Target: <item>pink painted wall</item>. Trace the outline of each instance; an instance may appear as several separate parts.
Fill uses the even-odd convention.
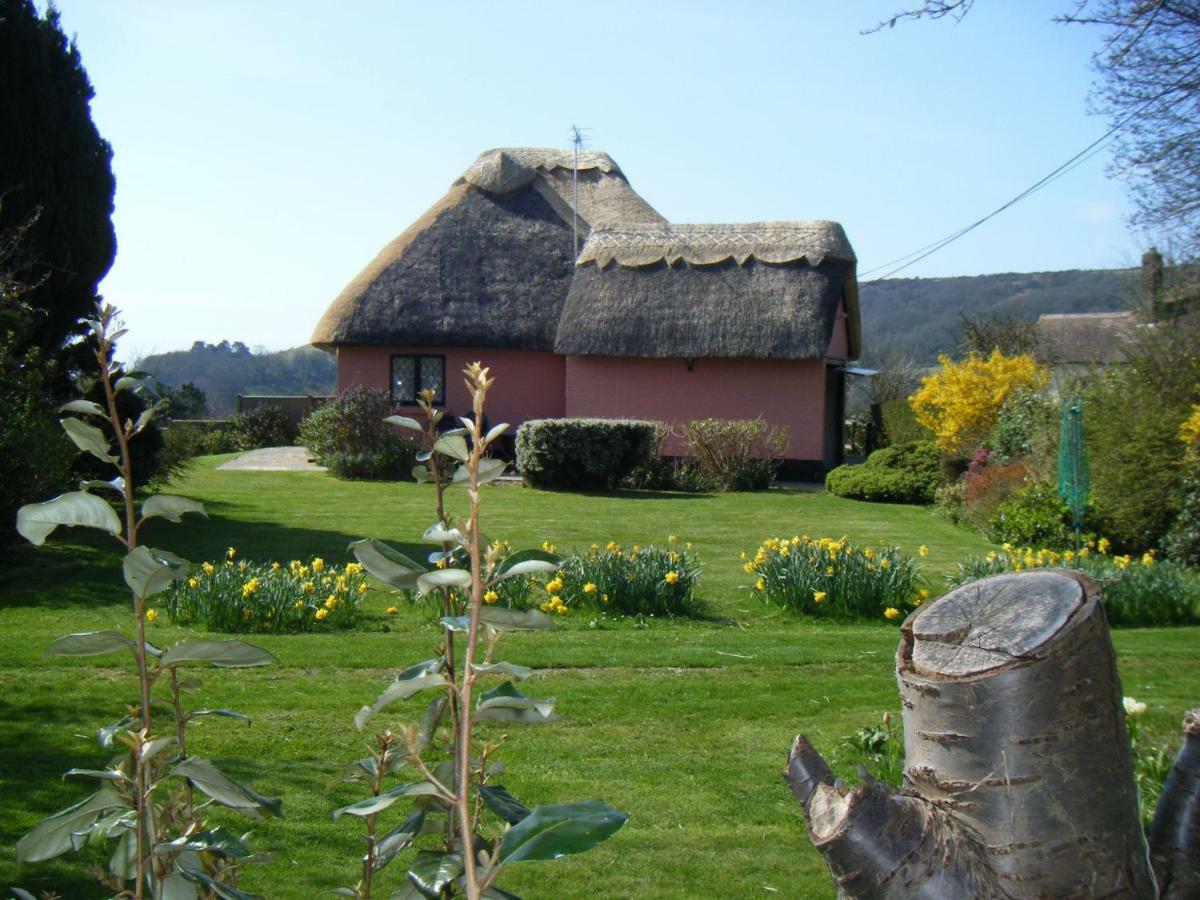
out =
[[[791,444],[788,458],[804,460],[823,459],[823,421],[825,389],[825,361],[697,359],[691,372],[683,360],[571,356],[566,359],[566,416],[575,417],[632,418],[677,422],[701,418],[750,419],[760,416],[773,425],[788,425]],[[681,454],[683,447],[671,446],[668,453]]]
[[[826,355],[829,359],[844,362],[848,360],[848,320],[846,316],[843,301],[839,300],[835,319],[835,323],[829,346]]]
[[[488,394],[487,419],[491,423],[509,422],[514,428],[527,419],[561,417],[565,415],[565,359],[561,356],[547,352],[483,348],[342,346],[338,350],[338,390],[342,391],[356,385],[388,389],[390,384],[390,358],[394,355],[444,355],[446,359],[446,413],[453,416],[471,414],[471,402],[460,373],[465,366],[477,360],[490,367],[496,382]]]

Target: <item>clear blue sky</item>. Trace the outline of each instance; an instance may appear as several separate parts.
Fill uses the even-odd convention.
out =
[[[482,150],[499,146],[567,146],[571,122],[590,128],[591,147],[611,153],[640,194],[673,222],[726,222],[823,218],[843,222],[864,271],[933,241],[991,211],[1104,133],[1108,123],[1086,111],[1096,30],[1051,24],[1051,16],[1071,0],[982,0],[964,21],[915,22],[864,37],[859,31],[914,0],[759,2],[454,3],[400,2],[59,0],[65,31],[74,34],[96,90],[92,117],[115,149],[117,261],[100,290],[126,313],[125,357],[224,339],[275,349],[304,344],[331,299],[382,247],[431,205]],[[903,275],[934,276],[1135,265],[1146,240],[1123,225],[1128,206],[1120,183],[1105,177],[1106,152]]]

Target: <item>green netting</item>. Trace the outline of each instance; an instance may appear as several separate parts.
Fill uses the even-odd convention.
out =
[[[1064,404],[1061,421],[1061,431],[1058,466],[1058,490],[1070,511],[1078,547],[1089,489],[1089,473],[1083,433],[1081,404],[1077,401]]]

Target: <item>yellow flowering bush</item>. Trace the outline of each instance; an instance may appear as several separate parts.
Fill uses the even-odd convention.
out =
[[[694,589],[700,570],[700,560],[688,544],[681,548],[676,536],[670,536],[665,547],[635,545],[627,550],[615,542],[609,542],[603,547],[595,543],[584,553],[577,552],[565,557],[557,576],[544,587],[549,594],[558,596],[567,608],[589,607],[624,615],[688,615],[694,610]]]
[[[923,379],[920,387],[908,400],[919,423],[932,432],[939,447],[950,454],[969,451],[980,444],[994,426],[999,412],[1009,394],[1019,388],[1035,390],[1045,385],[1048,378],[1047,370],[1028,355],[1008,356],[996,350],[986,359],[973,352],[960,362],[954,362],[946,356],[939,356],[940,371]]]
[[[921,587],[925,580],[913,558],[901,552],[900,548],[882,543],[876,547],[857,548],[844,537],[837,539],[798,536],[765,539],[752,555],[742,553],[743,572],[755,577],[754,590],[768,602],[800,612],[838,617],[897,618],[902,607],[919,605],[927,594]]]
[[[245,560],[236,561],[237,550],[230,547],[222,563],[205,562],[185,581],[177,582],[161,596],[160,604],[172,624],[197,627],[213,632],[298,632],[310,630],[319,624],[334,628],[352,628],[359,620],[359,609],[367,584],[363,566],[353,561],[342,569],[328,565],[319,557],[307,561],[293,560],[286,566],[279,562],[261,563]]]
[[[1086,573],[1101,583],[1103,600],[1109,623],[1114,626],[1152,626],[1200,624],[1200,576],[1194,571],[1169,561],[1159,561],[1154,550],[1138,556],[1109,554],[1111,544],[1107,538],[1089,541],[1076,552],[1017,546],[1005,542],[1000,552],[993,551],[984,556],[971,556],[957,566],[957,571],[945,577],[953,587],[987,576],[1043,568],[1062,568]]]

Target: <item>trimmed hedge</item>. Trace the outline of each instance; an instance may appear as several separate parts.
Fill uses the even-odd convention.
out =
[[[933,442],[919,441],[895,445],[875,451],[863,465],[844,465],[831,470],[826,477],[826,489],[835,496],[879,502],[914,503],[931,504],[941,480],[940,454]]]
[[[532,487],[577,490],[611,490],[638,467],[646,465],[655,447],[656,423],[647,421],[594,419],[544,419],[526,421],[518,430],[516,440],[516,461],[518,470]]]

